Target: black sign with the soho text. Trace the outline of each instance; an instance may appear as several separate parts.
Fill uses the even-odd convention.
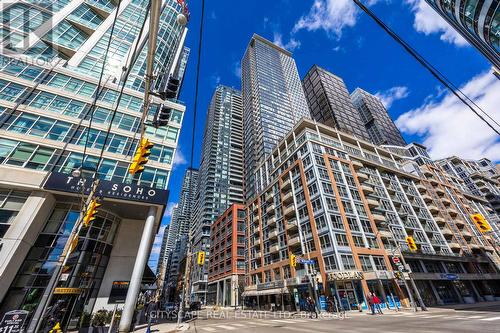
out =
[[[5,314],[0,323],[0,333],[16,333],[21,332],[23,326],[28,314],[28,311],[22,310],[16,310],[5,313]]]
[[[125,200],[145,202],[149,203],[165,205],[168,201],[169,191],[133,184],[128,184],[103,180],[100,180],[96,193],[96,195],[108,198],[113,198]],[[85,194],[90,193],[92,182],[90,178],[80,178],[74,177],[70,174],[52,172],[44,185],[44,189],[75,193],[82,193],[82,188]]]

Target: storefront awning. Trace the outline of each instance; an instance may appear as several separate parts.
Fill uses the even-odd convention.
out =
[[[289,292],[287,288],[283,287],[284,288],[277,288],[262,290],[252,290],[244,291],[241,295],[245,297],[252,296],[270,295],[277,294],[288,294]]]

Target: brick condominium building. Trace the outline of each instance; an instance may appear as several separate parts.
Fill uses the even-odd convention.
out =
[[[481,213],[488,220],[493,213],[485,200],[465,191],[459,178],[452,178],[437,166],[421,166],[385,149],[310,120],[303,119],[291,130],[259,167],[255,197],[247,203],[248,272],[244,297],[249,304],[269,307],[274,304],[286,309],[299,308],[315,286],[319,295],[333,296],[346,310],[365,306],[365,296],[370,289],[384,298],[399,299],[406,305],[407,294],[394,274],[391,257],[403,255],[413,271],[413,276],[426,303],[430,304],[491,299],[500,296],[500,282],[498,248],[491,237],[478,232],[469,214]],[[405,240],[409,236],[413,237],[418,247],[418,251],[410,251]],[[290,261],[291,253],[299,260],[294,268]]]

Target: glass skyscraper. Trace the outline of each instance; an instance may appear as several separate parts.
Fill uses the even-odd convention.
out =
[[[370,138],[370,141],[378,145],[383,145],[406,146],[406,143],[401,134],[401,133],[390,117],[387,110],[380,100],[379,98],[357,87],[351,95],[352,102],[358,111],[363,121]]]
[[[326,70],[314,64],[303,79],[303,83],[304,89],[311,112],[311,116],[317,121],[329,126],[353,135],[361,139],[370,140],[370,139],[360,115],[351,102],[350,95],[344,82],[341,78]]]
[[[244,113],[243,117],[244,127],[245,199],[254,197],[256,184],[262,176],[256,173],[260,163],[264,161],[264,157],[270,153],[280,139],[302,118],[310,118],[310,114],[295,62],[290,52],[274,44],[258,35],[254,34],[250,41],[242,60],[242,89]]]
[[[133,178],[127,171],[138,143],[143,110],[144,84],[148,38],[148,21],[141,37],[140,30],[149,9],[149,0],[112,0],[56,1],[2,1],[0,15],[0,204],[0,274],[2,278],[0,289],[1,313],[15,309],[35,310],[81,209],[77,196],[64,191],[55,192],[46,189],[46,182],[55,172],[70,176],[72,171],[79,167],[94,168],[99,164],[98,177],[125,189],[123,195],[134,188],[141,193],[146,188],[159,192],[167,188],[185,108],[177,99],[162,100],[154,96],[148,116],[149,120],[161,104],[172,110],[169,125],[159,128],[146,126],[145,136],[154,143],[145,171]],[[65,330],[76,326],[82,313],[113,306],[107,300],[113,280],[130,279],[148,207],[123,199],[105,201],[93,223],[80,234],[79,242],[59,283],[78,291],[75,295],[58,295],[53,300],[65,302],[70,309],[62,319]],[[155,60],[155,89],[162,88],[171,74],[182,80],[188,52],[183,43],[188,29],[177,23],[176,17],[183,10],[176,0],[164,0],[162,4]],[[129,79],[124,83],[123,68],[131,68]],[[98,86],[100,72],[105,67],[100,92]],[[118,105],[119,91],[124,84],[124,93]],[[97,162],[104,145],[102,164]],[[156,216],[156,225],[162,217]],[[109,125],[109,138],[105,139]]]
[[[233,88],[220,85],[215,90],[209,107],[204,134],[199,174],[198,192],[196,196],[196,204],[193,223],[191,227],[191,240],[193,248],[193,261],[190,280],[191,284],[191,296],[193,300],[205,302],[208,274],[208,262],[210,242],[210,226],[232,203],[243,203],[243,123],[242,116],[243,112],[241,92]],[[196,264],[196,255],[197,251],[205,251],[207,263],[202,266]]]
[[[458,0],[454,1],[446,0],[425,0],[429,5],[442,17],[460,33],[465,39],[479,50],[492,64],[497,70],[500,69],[500,2],[489,0]]]

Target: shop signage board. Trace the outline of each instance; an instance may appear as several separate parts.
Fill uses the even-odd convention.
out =
[[[283,288],[285,285],[284,280],[279,280],[277,281],[273,281],[257,284],[257,291],[264,290],[279,288]]]
[[[108,304],[118,304],[125,303],[125,301],[129,285],[129,281],[113,281],[111,289],[109,298],[108,299]]]
[[[5,313],[0,323],[0,333],[18,333],[23,331],[23,326],[26,319],[29,313],[28,311],[22,310],[16,310]]]
[[[104,180],[100,180],[96,192],[96,196],[101,196],[105,198],[109,198],[150,203],[164,205],[167,203],[170,191],[153,188],[132,183],[129,184]],[[89,194],[91,189],[92,179],[88,178],[81,179],[68,174],[56,172],[52,172],[45,183],[43,188],[47,190],[51,190],[74,193],[82,193],[82,189],[85,194]]]
[[[77,295],[81,293],[82,291],[82,289],[78,288],[69,288],[59,287],[54,289],[54,294],[58,294],[73,295]]]
[[[363,279],[363,272],[359,271],[343,271],[339,272],[332,272],[328,273],[328,280],[359,280]]]

